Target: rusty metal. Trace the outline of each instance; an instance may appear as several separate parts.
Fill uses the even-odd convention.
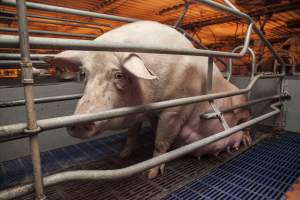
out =
[[[19,25],[20,48],[21,54],[22,75],[24,88],[24,93],[26,104],[27,125],[26,130],[31,132],[40,129],[37,125],[36,113],[34,108],[33,85],[33,72],[30,57],[29,42],[29,38],[27,24],[26,9],[25,0],[17,0],[17,10]],[[40,151],[39,147],[38,134],[34,134],[30,136],[30,145],[31,149],[32,159],[34,178],[34,186],[37,200],[45,199],[43,188],[43,182],[41,168]]]

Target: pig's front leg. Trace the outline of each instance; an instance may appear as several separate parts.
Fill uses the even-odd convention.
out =
[[[142,124],[142,122],[139,122],[133,125],[133,126],[129,128],[128,132],[127,139],[125,146],[121,152],[120,155],[120,157],[124,159],[124,158],[128,158],[132,153],[135,145],[136,145],[138,132],[140,131]]]
[[[167,152],[171,146],[174,140],[178,134],[180,130],[183,123],[183,120],[178,116],[180,115],[176,112],[165,112],[160,115],[157,127],[155,142],[155,146],[153,156],[155,157],[163,154]],[[149,170],[148,177],[150,179],[157,177],[159,173],[159,171],[162,175],[164,171],[165,164],[161,164],[160,166],[157,166]]]

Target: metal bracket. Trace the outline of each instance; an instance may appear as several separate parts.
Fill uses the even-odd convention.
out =
[[[25,63],[21,62],[22,76],[22,83],[25,84],[33,84],[34,82],[33,76],[33,72],[32,63],[31,62]]]
[[[225,131],[226,130],[230,128],[225,119],[223,115],[223,114],[214,103],[215,102],[211,101],[209,103],[210,105],[213,109],[216,115],[216,118],[218,118],[222,125]]]
[[[26,128],[24,129],[24,133],[32,135],[32,134],[36,134],[40,132],[41,132],[42,128],[41,130],[41,127],[38,127],[34,129],[30,129]]]

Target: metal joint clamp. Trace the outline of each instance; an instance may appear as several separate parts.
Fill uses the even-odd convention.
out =
[[[27,63],[21,62],[22,76],[22,83],[25,84],[33,84],[34,82],[33,76],[33,72],[32,63],[30,62],[25,62]]]
[[[30,129],[26,128],[24,129],[24,133],[29,134],[31,135],[36,134],[40,132],[41,132],[42,128],[41,130],[41,127],[38,127],[34,129]]]

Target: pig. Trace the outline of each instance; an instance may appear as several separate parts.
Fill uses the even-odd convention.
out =
[[[64,51],[52,57],[44,57],[45,61],[57,67],[65,67],[77,70],[81,68],[85,73],[84,92],[76,107],[74,114],[92,113],[127,106],[133,106],[172,99],[207,94],[207,79],[208,57],[127,52],[83,51]],[[155,145],[153,157],[162,155],[172,148],[189,144],[223,130],[218,119],[203,119],[199,117],[201,113],[212,110],[208,102],[199,103],[175,107],[153,112],[132,115],[82,124],[77,124],[66,129],[71,136],[83,139],[90,138],[107,130],[128,128],[128,135],[126,145],[120,154],[123,158],[130,156],[136,143],[137,134],[144,120],[149,120],[155,132]],[[123,44],[143,45],[168,48],[187,49],[195,49],[191,42],[179,32],[166,25],[151,21],[140,21],[121,26],[106,33],[97,38],[94,42],[117,42]],[[223,151],[228,151],[239,148],[241,142],[247,144],[251,143],[251,137],[247,131],[241,131],[231,136],[209,145],[192,153],[198,158],[208,153],[216,155]],[[238,88],[223,78],[222,74],[214,63],[212,93],[238,90]],[[224,116],[230,127],[249,119],[249,111],[240,109],[232,112],[225,113]],[[221,109],[244,103],[247,99],[242,95],[214,100],[215,105]],[[165,164],[149,169],[148,178],[154,178],[163,173]]]

